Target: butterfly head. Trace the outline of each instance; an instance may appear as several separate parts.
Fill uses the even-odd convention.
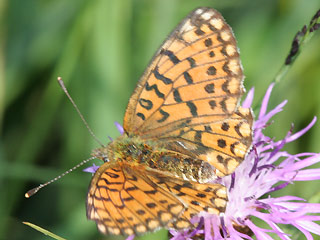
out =
[[[124,134],[113,140],[106,146],[104,146],[94,149],[91,154],[92,156],[105,162],[112,162],[116,159],[123,158],[122,153],[125,152],[126,146],[125,142],[128,140],[128,136]]]
[[[108,150],[110,143],[105,147],[102,147],[94,149],[91,154],[94,157],[98,159],[100,159],[104,161],[105,162],[109,162],[110,160],[108,154]]]

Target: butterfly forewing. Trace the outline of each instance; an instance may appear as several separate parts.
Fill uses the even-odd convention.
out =
[[[154,139],[160,142],[170,143],[168,147],[180,145],[174,149],[179,152],[183,151],[187,155],[206,161],[215,167],[217,176],[222,176],[232,173],[239,164],[243,160],[251,145],[252,131],[252,114],[248,109],[238,109],[239,102],[243,89],[242,84],[243,74],[235,39],[231,29],[225,22],[223,18],[217,11],[207,8],[199,8],[191,13],[171,34],[158,51],[140,80],[129,102],[124,120],[124,128],[127,133],[141,136],[145,139]]]
[[[171,129],[176,127],[175,122],[207,115],[221,115],[221,119],[233,113],[237,106],[242,89],[241,82],[243,77],[235,40],[230,28],[224,21],[221,15],[216,10],[205,8],[200,8],[191,13],[172,33],[158,51],[140,81],[133,95],[130,100],[124,120],[124,128],[127,132],[145,136],[162,126],[167,126]],[[160,135],[156,130],[155,134]]]

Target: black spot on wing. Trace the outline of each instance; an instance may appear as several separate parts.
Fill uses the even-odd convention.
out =
[[[210,100],[209,103],[211,109],[214,110],[217,105],[216,106],[216,101],[214,100]]]
[[[191,76],[188,72],[184,72],[183,75],[185,79],[188,84],[192,84],[193,82],[193,80]]]
[[[195,34],[199,36],[201,36],[205,34],[205,32],[199,28],[195,30]]]
[[[219,147],[221,148],[225,148],[226,146],[226,141],[223,139],[218,139],[218,141],[217,142]]]
[[[178,89],[176,89],[173,91],[174,99],[177,103],[183,102],[182,101],[179,91],[178,90]]]
[[[239,142],[235,142],[231,144],[230,147],[230,151],[235,155],[236,155],[235,152],[235,148],[237,144],[238,146]]]
[[[171,84],[173,83],[171,79],[166,77],[163,75],[159,73],[158,68],[159,67],[155,67],[155,69],[153,71],[155,78],[162,81],[164,84],[169,85],[167,84]]]
[[[204,88],[207,93],[214,93],[215,92],[215,88],[214,83],[210,83],[206,85],[205,88]]]
[[[142,209],[140,209],[135,212],[139,215],[144,215],[146,212]]]
[[[212,132],[212,128],[208,125],[209,126],[205,125],[204,128],[205,126],[205,131],[208,132]]]
[[[149,99],[140,98],[139,101],[140,106],[148,110],[150,110],[153,106],[153,105],[152,101],[148,100]]]
[[[207,74],[213,76],[211,75],[216,75],[216,68],[214,66],[210,66],[207,71]]]
[[[197,109],[196,105],[192,102],[191,101],[187,101],[186,103],[190,110],[190,112],[194,118],[195,117],[198,116]]]
[[[164,110],[160,109],[159,111],[162,116],[162,118],[158,120],[157,121],[157,122],[162,123],[163,122],[169,117],[169,113],[165,112]]]
[[[150,190],[144,191],[143,192],[150,195],[153,195],[157,193],[157,191],[155,188],[154,190]]]
[[[232,73],[229,68],[229,64],[227,61],[223,66],[223,71],[227,73],[228,75],[232,75]]]
[[[231,93],[229,89],[228,90],[229,84],[229,83],[230,82],[226,81],[222,84],[222,90],[225,92],[230,94]]]
[[[180,61],[176,55],[171,51],[166,49],[162,49],[160,52],[160,54],[162,54],[168,56],[172,63],[175,64],[179,63]]]
[[[196,206],[199,206],[200,204],[198,201],[192,200],[190,203]]]
[[[197,195],[196,196],[200,198],[205,198],[206,196],[206,194],[201,193],[197,193]]]
[[[194,137],[194,140],[197,142],[201,142],[202,134],[202,132],[200,131],[196,131],[196,133]]]
[[[227,105],[226,104],[227,98],[225,98],[220,101],[220,105],[223,111],[227,113],[228,113]]]
[[[217,159],[219,163],[224,163],[224,159],[221,155],[217,155]]]
[[[225,122],[221,125],[221,129],[225,131],[228,131],[230,127],[231,126],[227,123]]]
[[[212,46],[212,39],[210,38],[206,39],[204,42],[206,47],[208,47]]]
[[[145,120],[145,118],[144,114],[143,114],[139,112],[137,114],[135,114],[143,120]]]
[[[162,92],[160,92],[156,84],[154,84],[150,86],[147,81],[146,84],[145,88],[148,92],[149,91],[155,90],[154,91],[158,97],[164,99],[165,96],[164,95]]]
[[[151,202],[152,203],[146,203],[146,206],[151,209],[155,208],[157,205],[156,204]]]
[[[111,172],[106,171],[108,172],[106,172],[104,173],[110,177],[115,179],[119,177],[119,175]]]
[[[196,62],[195,61],[192,57],[188,57],[187,60],[189,63],[191,68],[194,68],[196,66]]]
[[[241,132],[240,129],[243,123],[244,122],[241,122],[234,127],[234,128],[237,133],[240,137],[244,137],[243,136]]]

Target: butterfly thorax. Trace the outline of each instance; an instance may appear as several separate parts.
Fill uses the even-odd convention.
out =
[[[184,179],[203,183],[215,179],[213,168],[210,164],[200,160],[191,158],[183,154],[166,149],[157,142],[150,140],[143,140],[138,136],[130,137],[126,135],[122,135],[109,144],[107,147],[98,148],[93,151],[92,155],[106,162],[121,162],[132,166],[133,167],[146,168],[160,171],[166,174]]]

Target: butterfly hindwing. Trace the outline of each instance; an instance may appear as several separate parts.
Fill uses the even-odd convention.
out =
[[[182,214],[185,209],[185,205],[171,193],[166,191],[155,184],[149,179],[143,171],[136,169],[132,169],[125,164],[121,165],[117,163],[104,163],[95,174],[90,185],[87,201],[87,217],[92,220],[96,221],[99,230],[105,234],[116,234],[129,235],[134,234],[138,235],[164,227],[167,227],[169,223],[176,219]]]
[[[185,211],[176,220],[169,223],[169,228],[180,229],[184,229],[190,224],[190,220],[201,212],[217,215],[225,211],[226,206],[227,202],[227,192],[225,187],[220,184],[206,183],[201,184],[196,182],[187,181],[177,178],[168,176],[160,173],[156,173],[152,170],[149,175],[149,178],[158,185],[165,190],[173,194],[183,202],[186,206]]]
[[[191,183],[159,172],[148,170],[141,170],[127,164],[111,163],[104,163],[95,174],[90,185],[87,201],[87,215],[89,219],[96,221],[98,229],[104,234],[127,235],[135,234],[140,235],[146,232],[153,231],[162,227],[168,228],[173,227],[176,229],[184,229],[192,225],[189,220],[194,216],[202,211],[217,214],[224,211],[227,200],[225,187],[219,184],[207,184]]]
[[[171,149],[189,156],[193,158],[205,161],[214,166],[217,176],[221,177],[232,173],[245,157],[251,145],[252,139],[252,123],[253,121],[250,109],[238,107],[237,111],[233,113],[230,117],[221,120],[214,117],[208,117],[207,121],[203,121],[202,124],[193,124],[193,120],[186,126],[178,130],[163,133],[163,135],[159,137],[159,141],[164,143],[168,149]]]

